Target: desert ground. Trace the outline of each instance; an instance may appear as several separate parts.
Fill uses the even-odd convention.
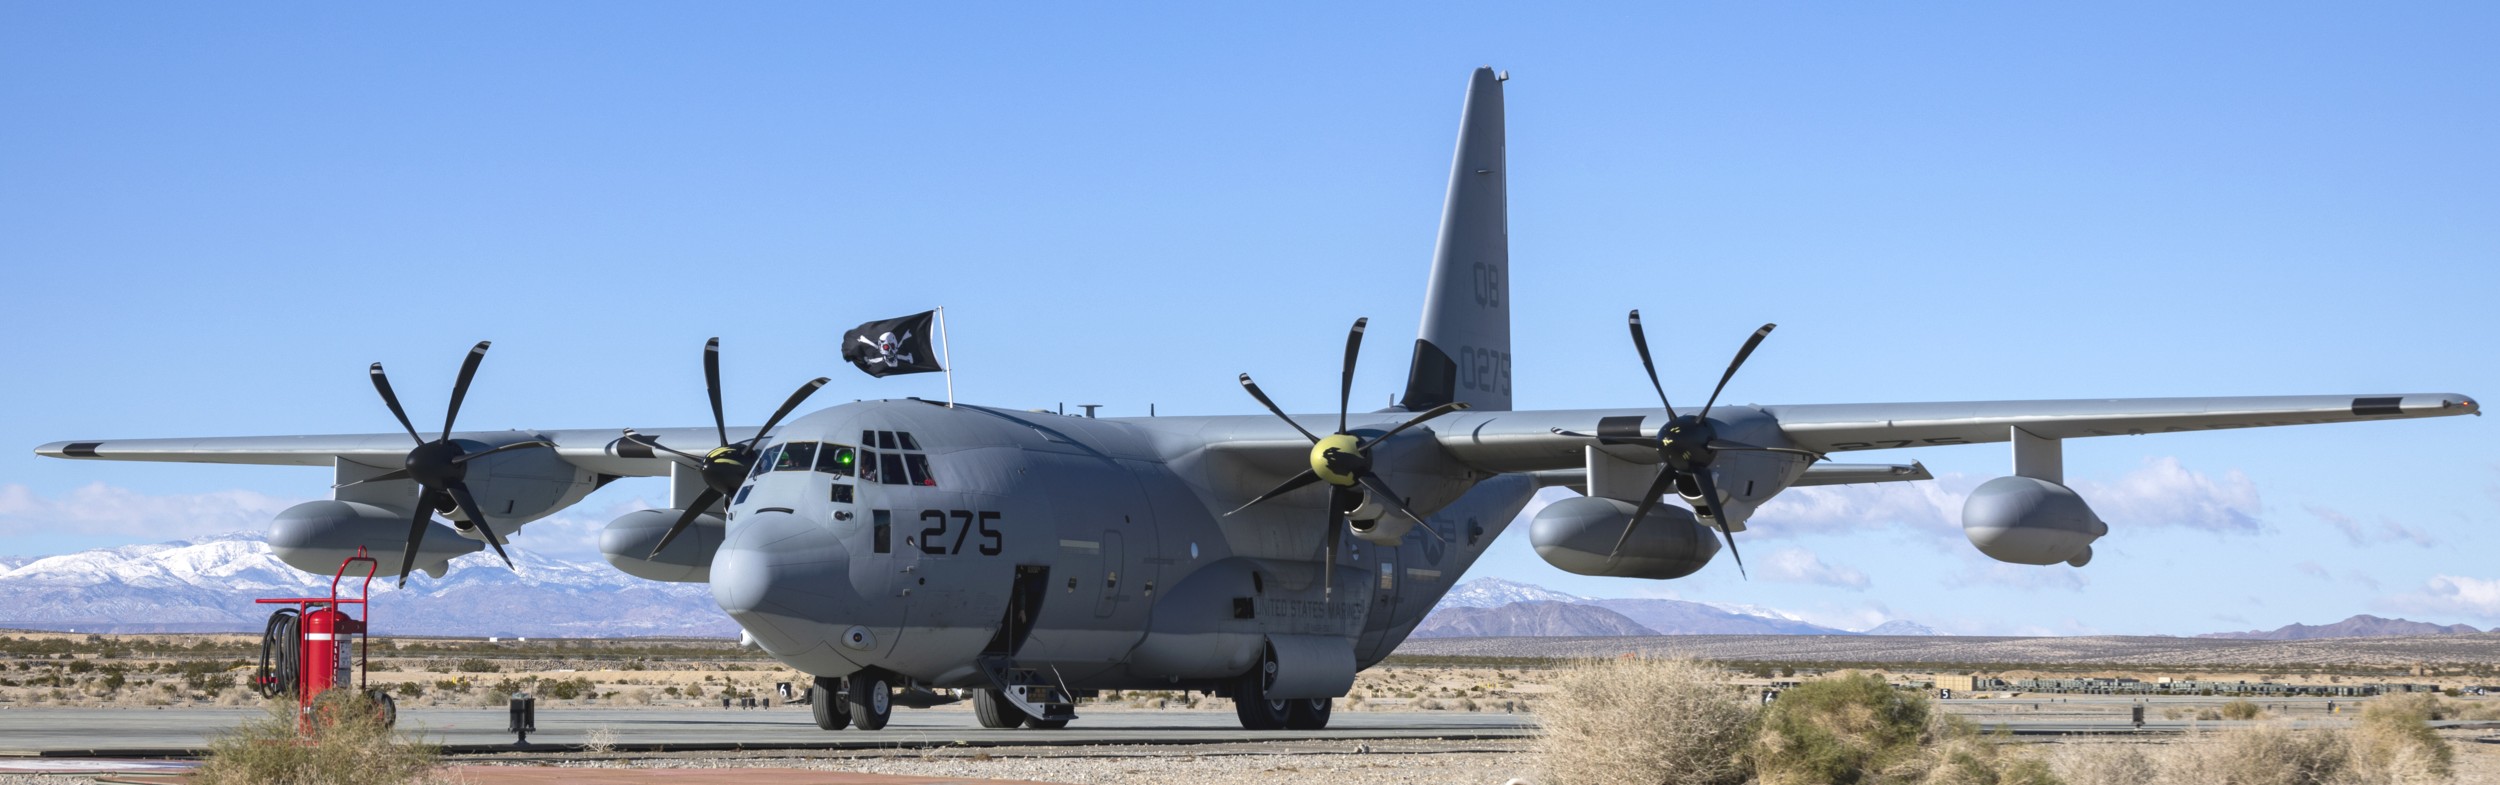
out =
[[[1975,672],[2007,679],[2092,676],[2316,683],[2413,681],[2459,690],[2446,704],[2454,719],[2478,721],[2437,731],[2456,752],[2456,782],[2500,782],[2500,699],[2470,695],[2493,671],[2494,641],[2401,639],[2289,643],[2121,638],[2055,639],[1956,639],[1691,636],[1676,638],[1432,640],[1412,642],[1399,656],[1361,675],[1340,712],[1502,712],[1532,715],[1554,695],[1555,677],[1576,658],[1705,657],[1725,664],[1727,684],[1750,691],[1834,671],[1873,672],[1898,685]],[[541,740],[564,747],[522,755],[459,756],[459,765],[667,768],[774,767],[1074,783],[1265,782],[1321,777],[1340,783],[1536,781],[1534,739],[1256,742],[1186,746],[1055,746],[966,748],[898,739],[891,749],[793,753],[630,753],[608,748],[595,735]],[[790,713],[777,687],[803,688],[808,680],[753,650],[715,639],[507,640],[389,638],[370,642],[370,680],[408,706],[498,706],[516,690],[538,694],[542,713],[576,708],[705,707],[751,698]],[[180,708],[255,705],[264,700],[246,684],[260,654],[257,635],[106,635],[0,632],[0,712],[79,707]],[[2027,732],[2008,741],[2050,755],[2131,745],[2176,746],[2234,726],[2222,716],[2232,695],[2155,699],[2147,718],[2190,730],[2140,736]],[[1938,703],[1945,711],[1987,724],[2118,724],[2130,699],[1986,693]],[[1108,692],[1082,706],[1083,713],[1231,712],[1229,701],[1193,692]],[[2356,711],[2349,701],[2330,714],[2322,701],[2256,699],[2261,719],[2333,727]],[[77,781],[76,777],[0,775],[0,783]],[[961,704],[922,711],[967,712]]]

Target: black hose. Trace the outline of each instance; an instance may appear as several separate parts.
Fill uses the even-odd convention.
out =
[[[299,676],[300,638],[298,633],[300,612],[296,609],[288,608],[275,611],[268,621],[261,644],[261,656],[256,676],[259,690],[266,698],[292,694],[296,691]]]

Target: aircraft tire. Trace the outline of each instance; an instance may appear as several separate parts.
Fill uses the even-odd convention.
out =
[[[820,678],[810,689],[810,708],[816,723],[822,730],[833,731],[842,730],[850,725],[851,718],[842,696],[836,688],[837,680]]]
[[[1055,730],[1064,728],[1070,723],[1069,719],[1045,720],[1037,717],[1027,716],[1023,722],[1024,728],[1040,730]],[[1064,709],[1072,711],[1072,707],[1055,706],[1049,707],[1055,711]]]
[[[1285,728],[1295,730],[1320,730],[1326,728],[1333,712],[1333,698],[1290,700]]]
[[[997,690],[982,689],[975,691],[973,702],[975,715],[981,727],[992,729],[1016,728],[1028,720],[1029,716]]]
[[[1286,728],[1290,712],[1289,701],[1269,700],[1266,695],[1268,663],[1243,677],[1234,694],[1237,717],[1245,730],[1278,730]]]
[[[885,676],[868,672],[863,672],[850,677],[848,695],[848,714],[859,729],[871,731],[884,729],[890,719],[892,707],[892,686]]]

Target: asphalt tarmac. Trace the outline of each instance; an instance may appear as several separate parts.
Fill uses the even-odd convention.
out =
[[[1236,743],[1246,741],[1401,739],[1518,739],[1531,734],[1534,722],[1528,715],[1458,712],[1338,712],[1326,731],[1244,731],[1231,711],[1105,710],[1087,713],[1062,730],[984,729],[964,709],[897,710],[885,729],[827,731],[816,727],[806,706],[765,709],[590,708],[540,709],[529,741],[539,750],[579,749],[599,731],[616,751],[707,751],[753,749],[822,749],[906,747]],[[155,757],[193,755],[220,732],[266,714],[260,709],[191,708],[151,709],[20,708],[0,711],[0,756],[85,757]],[[398,725],[456,753],[518,750],[505,709],[405,708]]]

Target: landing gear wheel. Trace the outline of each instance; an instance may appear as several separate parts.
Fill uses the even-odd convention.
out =
[[[1055,730],[1064,728],[1070,723],[1070,719],[1045,720],[1038,717],[1027,716],[1023,723],[1024,727],[1031,729],[1044,730]],[[1051,713],[1073,713],[1073,706],[1054,704],[1046,707]]]
[[[863,672],[850,677],[848,695],[849,716],[859,729],[872,731],[884,728],[890,719],[892,704],[892,687],[887,678],[881,675]]]
[[[1318,698],[1314,699],[1296,699],[1288,702],[1288,717],[1284,727],[1293,730],[1318,730],[1326,728],[1333,711],[1333,698]]]
[[[1017,727],[1029,720],[1029,715],[1009,701],[999,690],[981,689],[975,691],[973,702],[975,715],[981,727],[992,729],[1004,729]]]
[[[823,730],[834,731],[842,730],[851,724],[851,718],[838,687],[839,679],[818,677],[810,690],[809,698],[811,711],[817,725]]]
[[[1238,719],[1243,728],[1249,730],[1277,730],[1286,728],[1290,712],[1289,701],[1268,699],[1266,694],[1275,681],[1277,665],[1272,656],[1263,659],[1259,668],[1244,676],[1235,691],[1234,699]]]

